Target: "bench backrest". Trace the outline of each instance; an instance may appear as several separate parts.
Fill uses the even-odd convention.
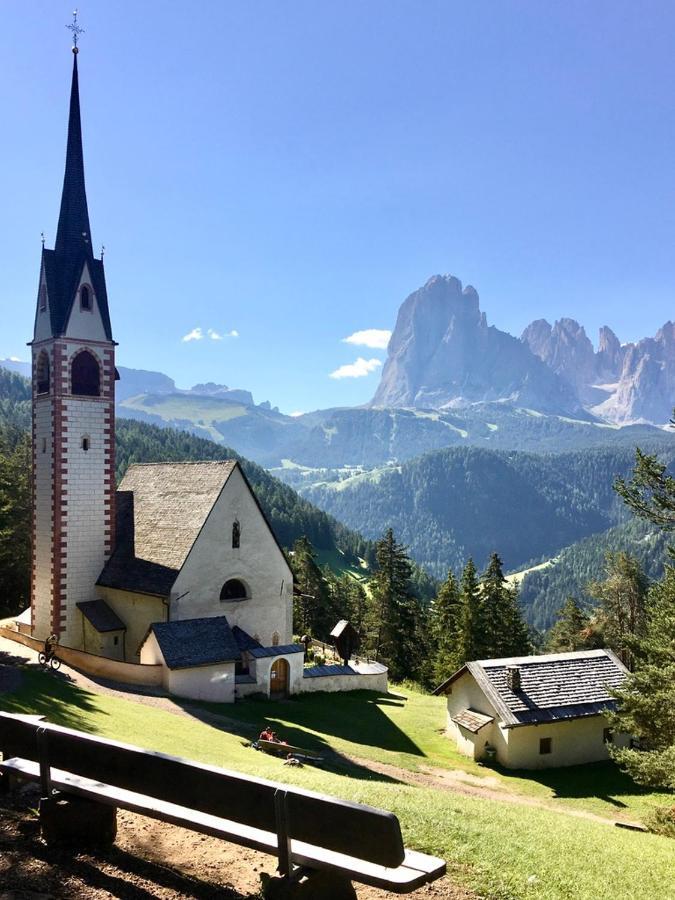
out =
[[[187,760],[101,738],[51,724],[22,721],[7,713],[0,713],[0,748],[5,758],[16,757],[39,761],[38,730],[45,729],[50,767],[270,832],[276,832],[274,797],[278,788],[286,791],[289,837],[386,867],[396,867],[403,861],[405,853],[398,818],[389,812]]]

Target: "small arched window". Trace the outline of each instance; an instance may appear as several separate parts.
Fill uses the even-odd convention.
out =
[[[81,446],[83,451],[87,452],[89,450],[90,446],[90,439],[88,436],[84,436],[83,438],[82,436]]]
[[[280,638],[279,633],[275,631],[272,636],[272,646],[278,646],[279,644]]]
[[[241,530],[239,521],[234,520],[232,527],[232,549],[239,549],[240,547]]]
[[[91,396],[100,396],[100,371],[98,363],[93,354],[85,350],[76,355],[72,361],[71,370],[71,385],[72,393],[76,395]]]
[[[245,585],[239,579],[229,579],[223,586],[220,593],[220,600],[224,602],[239,602],[247,599],[247,593]]]
[[[42,284],[40,288],[39,295],[39,307],[40,311],[46,310],[47,304],[47,292],[46,285]]]
[[[38,358],[36,374],[37,382],[37,394],[47,394],[50,390],[50,367],[48,355],[46,351],[42,351]]]
[[[82,310],[91,310],[91,292],[89,286],[83,285],[80,289],[80,305]]]

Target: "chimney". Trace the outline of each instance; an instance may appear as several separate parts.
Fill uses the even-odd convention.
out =
[[[511,665],[506,667],[506,679],[508,688],[514,692],[519,692],[522,690],[521,683],[521,678],[520,667]]]

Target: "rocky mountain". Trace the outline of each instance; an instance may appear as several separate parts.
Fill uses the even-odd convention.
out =
[[[478,294],[472,286],[463,287],[460,280],[452,276],[436,275],[406,299],[399,310],[380,384],[372,402],[373,407],[408,407],[434,409],[460,408],[476,403],[502,401],[551,413],[585,416],[573,389],[521,341],[487,323],[485,313],[480,311]]]
[[[662,424],[668,421],[675,405],[675,323],[667,322],[654,337],[623,345],[609,327],[600,328],[597,353],[583,327],[573,319],[563,318],[553,325],[542,319],[532,322],[520,337],[529,349],[572,387],[587,410],[601,419],[621,425],[642,422]]]
[[[543,413],[618,424],[647,423],[662,425],[669,420],[675,401],[675,323],[667,322],[654,337],[623,345],[608,325],[601,328],[596,351],[583,326],[572,318],[562,318],[552,325],[544,319],[533,321],[519,339],[488,324],[475,289],[451,275],[436,275],[404,301],[400,308],[379,385],[370,405],[375,408],[399,408],[437,410],[454,410],[482,404],[499,402],[513,408],[527,408]]]

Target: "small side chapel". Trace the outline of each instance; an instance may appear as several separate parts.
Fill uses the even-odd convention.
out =
[[[162,666],[165,689],[178,695],[227,702],[254,692],[279,697],[302,690],[339,690],[368,687],[386,690],[386,669],[376,664],[368,669],[346,666],[322,667],[326,671],[304,672],[304,646],[292,643],[293,574],[239,463],[235,461],[130,465],[117,491],[115,487],[115,355],[103,260],[94,255],[85,186],[78,77],[78,47],[74,47],[65,171],[55,248],[42,250],[32,349],[32,408],[33,524],[30,632],[40,642],[55,632],[60,646],[122,662]]]

